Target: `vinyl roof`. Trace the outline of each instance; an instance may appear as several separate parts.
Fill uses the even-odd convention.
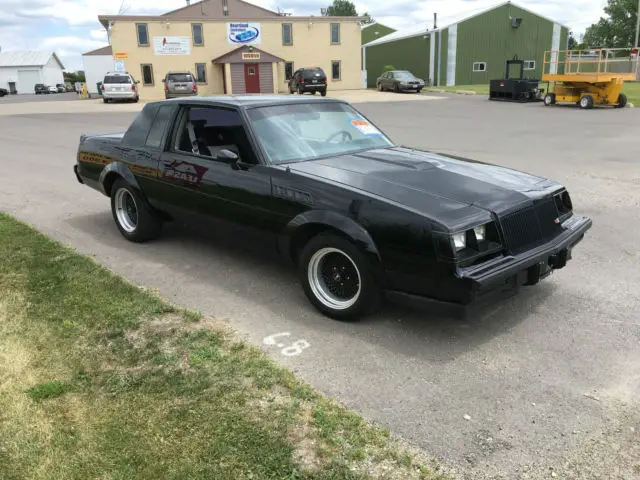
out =
[[[559,23],[554,20],[540,14],[511,1],[504,1],[500,3],[486,8],[475,9],[470,11],[468,10],[442,19],[442,24],[436,29],[429,30],[424,26],[415,27],[392,33],[380,38],[367,43],[362,46],[365,47],[386,43],[406,38],[429,34],[433,32],[437,32],[445,29],[452,25],[463,22],[509,4],[544,19],[554,23]],[[569,28],[568,25],[560,24],[562,27]]]
[[[10,67],[33,66],[43,66],[47,64],[51,58],[53,56],[63,70],[65,67],[55,53],[51,52],[35,51],[5,51],[0,53],[0,67]]]

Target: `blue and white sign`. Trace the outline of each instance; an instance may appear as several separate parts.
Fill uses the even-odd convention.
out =
[[[124,72],[125,70],[124,60],[115,60],[114,63],[114,70],[118,72]]]
[[[260,23],[227,23],[227,35],[228,43],[232,45],[256,45],[261,43],[261,34]]]

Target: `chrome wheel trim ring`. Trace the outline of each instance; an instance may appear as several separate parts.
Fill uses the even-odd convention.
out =
[[[128,233],[132,233],[136,230],[138,221],[138,208],[134,197],[126,188],[120,188],[116,193],[115,199],[116,215],[119,225]]]
[[[315,297],[326,307],[336,310],[345,310],[353,306],[358,300],[361,294],[362,286],[361,278],[359,270],[354,261],[344,251],[331,247],[325,247],[315,252],[309,261],[307,271],[309,285]],[[324,279],[321,270],[324,262],[330,254],[338,254],[346,258],[355,271],[357,276],[357,292],[347,299],[341,299],[331,292]]]

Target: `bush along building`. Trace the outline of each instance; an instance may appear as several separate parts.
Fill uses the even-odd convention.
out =
[[[442,86],[488,84],[490,79],[503,77],[505,72],[505,61],[515,57],[525,61],[524,75],[528,78],[541,78],[544,51],[568,49],[569,28],[511,2],[506,2],[486,10],[463,17],[444,26],[437,26],[432,30],[425,29],[395,32],[362,46],[363,65],[367,73],[367,86],[373,88],[386,65],[392,65],[395,69],[410,70],[417,76],[429,80],[431,85]]]

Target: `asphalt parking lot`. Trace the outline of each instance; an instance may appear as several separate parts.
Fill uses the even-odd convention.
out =
[[[78,94],[74,92],[64,92],[66,93],[46,94],[38,94],[32,93],[26,94],[6,95],[0,98],[0,105],[6,104],[37,102],[80,100]]]
[[[307,303],[295,275],[256,245],[218,233],[169,226],[161,240],[140,246],[126,242],[114,226],[107,197],[78,184],[72,172],[79,134],[125,130],[134,114],[109,105],[108,113],[0,115],[1,177],[0,207],[90,256],[138,284],[157,289],[162,295],[184,306],[230,320],[231,325],[316,387],[437,457],[465,478],[539,479],[552,477],[577,479],[640,478],[640,191],[640,165],[637,132],[640,109],[582,111],[571,107],[491,103],[482,98],[452,97],[432,102],[365,103],[357,106],[399,144],[475,158],[547,176],[564,183],[572,194],[575,211],[591,216],[595,223],[567,266],[538,285],[461,321],[389,305],[380,314],[356,324],[337,323],[321,316]],[[263,344],[263,338],[278,333],[283,344],[305,339],[310,346],[296,356],[282,356],[280,347]]]

